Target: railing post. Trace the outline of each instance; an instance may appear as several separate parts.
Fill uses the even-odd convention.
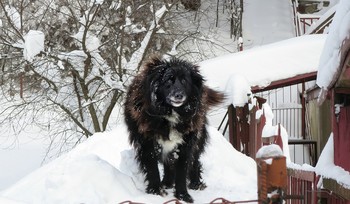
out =
[[[250,145],[249,151],[250,149],[250,154],[249,156],[254,159],[256,158],[256,154],[257,150],[262,146],[258,144],[261,143],[261,133],[259,138],[258,131],[258,122],[256,118],[256,116],[257,106],[254,106],[250,112],[250,116],[249,135],[249,147]]]
[[[258,196],[259,204],[270,203],[282,203],[283,197],[283,193],[285,193],[287,189],[287,174],[286,161],[286,157],[282,156],[275,156],[271,157],[265,157],[257,158],[258,178]]]
[[[306,139],[306,101],[304,96],[305,90],[305,82],[303,82],[302,85],[302,94],[301,98],[302,110],[302,118],[301,116],[302,122],[302,135],[303,139]]]
[[[238,127],[237,115],[236,110],[232,104],[228,107],[228,114],[229,132],[229,140],[230,142],[237,151],[240,151],[240,136],[237,131]]]

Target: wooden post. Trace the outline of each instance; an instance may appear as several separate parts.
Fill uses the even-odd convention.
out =
[[[282,201],[282,192],[286,192],[287,188],[287,174],[286,161],[286,157],[282,156],[278,156],[280,157],[260,158],[257,159],[258,187],[258,199],[260,204],[267,203],[274,203],[277,201]],[[274,192],[272,195],[268,196],[268,194]]]
[[[250,153],[250,157],[254,159],[255,160],[257,151],[260,147],[259,142],[261,142],[261,136],[259,140],[258,131],[256,130],[258,130],[257,126],[258,121],[256,120],[256,116],[257,106],[254,106],[251,111],[250,114],[250,118],[249,135]]]
[[[237,120],[236,111],[232,104],[228,107],[228,114],[229,132],[229,140],[233,147],[239,151],[237,148],[238,148],[237,142],[238,138],[237,138],[238,136],[236,131],[237,129]]]
[[[303,82],[302,85],[302,94],[301,98],[302,110],[302,119],[301,117],[302,125],[302,134],[301,132],[303,139],[306,139],[306,101],[304,96],[305,90],[305,82]]]

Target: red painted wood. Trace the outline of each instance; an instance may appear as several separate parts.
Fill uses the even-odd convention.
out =
[[[279,80],[272,82],[271,83],[271,84],[266,87],[258,87],[256,86],[251,88],[252,92],[255,93],[261,92],[274,89],[297,84],[308,81],[315,80],[317,76],[317,72],[312,72],[310,73],[298,75],[297,76],[286,79]]]
[[[345,106],[347,107],[342,107],[340,108],[340,112],[338,118],[335,119],[336,125],[335,123],[334,127],[336,130],[334,133],[334,161],[336,165],[341,167],[345,169],[346,171],[350,171],[350,162],[349,158],[350,152],[350,106]]]

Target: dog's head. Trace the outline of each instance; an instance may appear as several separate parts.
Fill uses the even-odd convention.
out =
[[[203,80],[202,76],[199,74],[198,67],[186,61],[177,59],[172,59],[168,61],[156,59],[153,59],[152,63],[150,63],[146,66],[149,66],[149,71],[147,75],[149,84],[150,92],[150,101],[153,106],[169,106],[175,108],[179,108],[190,102],[188,101],[198,101],[201,96],[202,92]]]

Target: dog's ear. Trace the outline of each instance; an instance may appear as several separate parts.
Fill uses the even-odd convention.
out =
[[[144,64],[143,69],[143,86],[148,88],[146,89],[144,93],[149,94],[155,90],[150,90],[154,88],[159,85],[158,84],[154,84],[159,74],[159,68],[160,70],[163,66],[165,62],[159,57],[157,56],[153,56]]]
[[[194,85],[198,88],[201,89],[203,85],[204,80],[202,76],[199,72],[199,68],[198,66],[194,66],[191,72],[191,76],[193,85]]]
[[[164,63],[165,64],[167,63],[158,56],[153,56],[150,58],[151,59],[147,61],[144,66],[144,71],[146,75],[150,75],[159,70],[159,68],[164,67]]]

